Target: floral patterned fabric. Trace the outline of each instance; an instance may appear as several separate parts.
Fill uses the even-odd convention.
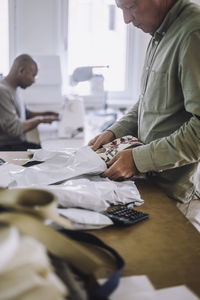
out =
[[[105,162],[106,163],[110,161],[118,152],[128,148],[133,148],[142,145],[142,141],[141,143],[137,138],[130,135],[113,140],[113,141],[102,146],[103,147],[99,149],[95,152],[100,155],[100,156]]]

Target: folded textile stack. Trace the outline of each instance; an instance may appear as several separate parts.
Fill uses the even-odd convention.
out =
[[[5,226],[1,225],[0,234],[0,300],[33,300],[37,299],[60,300],[64,299],[68,293],[66,288],[59,278],[55,274],[47,256],[45,248],[42,245],[32,238],[27,236],[21,236],[15,227]]]

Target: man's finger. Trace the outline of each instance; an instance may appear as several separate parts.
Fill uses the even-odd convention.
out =
[[[116,154],[108,163],[107,161],[107,166],[111,166],[117,159],[118,161],[118,155]]]
[[[116,171],[115,165],[117,162],[117,158],[115,157],[108,163],[112,162],[112,165],[109,167],[111,168],[109,168],[100,175],[103,177],[107,177],[111,179],[117,179],[118,177],[118,175]]]

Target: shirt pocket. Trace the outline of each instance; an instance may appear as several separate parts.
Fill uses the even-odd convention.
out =
[[[168,78],[169,76],[167,72],[164,72],[152,70],[150,74],[148,79],[146,91],[144,97],[144,104],[145,110],[149,111],[150,112],[155,112],[155,113],[159,112],[165,114],[163,113],[168,113],[173,109],[173,105],[170,101],[169,96],[169,87]]]

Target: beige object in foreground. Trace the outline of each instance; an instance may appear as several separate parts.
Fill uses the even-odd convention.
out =
[[[64,285],[54,272],[45,250],[44,246],[29,236],[21,236],[15,227],[5,226],[1,225],[0,234],[0,300],[24,300],[45,299],[52,300],[56,299],[60,300],[65,299],[65,297],[68,293],[66,288]]]
[[[43,222],[46,220],[50,220],[54,221],[54,215],[56,208],[49,204],[56,199],[54,199],[54,195],[47,191],[36,189],[15,189],[11,190],[2,190],[0,193],[0,206],[9,211],[0,213],[0,223],[10,224],[17,227],[22,233],[31,236],[43,244],[50,253],[64,260],[69,263],[78,270],[86,274],[92,274],[100,267],[106,263],[103,258],[95,253],[94,252],[94,248],[79,242],[74,241],[66,236],[63,235],[52,228],[47,226]],[[66,230],[70,227],[65,226]],[[67,223],[67,225],[71,223]]]

